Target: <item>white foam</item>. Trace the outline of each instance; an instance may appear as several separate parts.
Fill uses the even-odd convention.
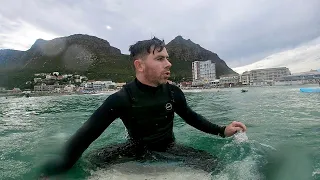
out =
[[[312,176],[320,175],[320,169],[318,169],[316,170],[312,173]]]
[[[260,145],[271,149],[274,150],[278,150],[270,145],[265,144],[261,143],[259,143]]]
[[[227,165],[223,171],[216,175],[214,175],[212,179],[217,180],[235,180],[233,179],[246,180],[253,179],[255,180],[262,179],[262,178],[258,171],[256,162],[253,157],[250,156],[240,161],[236,161],[232,163]]]
[[[202,171],[189,168],[179,167],[171,165],[164,165],[166,164],[160,165],[145,164],[130,162],[125,163],[114,165],[107,169],[102,169],[92,172],[88,180],[98,180],[96,179],[103,180],[161,180],[166,179],[171,180],[169,179],[180,180],[211,180],[211,175],[207,172]]]
[[[62,132],[55,134],[53,137],[53,138],[61,140],[59,139],[65,139],[69,136],[68,135],[67,133],[63,133]]]
[[[243,142],[247,142],[248,140],[248,138],[245,132],[239,132],[235,134],[234,133],[234,138],[235,142],[239,143]]]

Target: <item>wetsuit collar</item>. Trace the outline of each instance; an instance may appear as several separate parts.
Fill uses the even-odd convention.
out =
[[[160,85],[156,87],[150,86],[142,83],[136,78],[135,77],[135,82],[139,89],[144,92],[154,92],[158,90],[161,86],[162,85]]]

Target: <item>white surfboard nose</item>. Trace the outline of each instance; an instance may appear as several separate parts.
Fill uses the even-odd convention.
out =
[[[162,180],[166,179],[168,180],[172,179],[177,180],[211,180],[211,176],[210,173],[200,170],[196,170],[191,168],[185,167],[181,167],[164,163],[146,164],[134,162],[127,162],[123,163],[114,165],[107,169],[101,169],[92,173],[92,175],[87,179],[92,180],[150,180]]]

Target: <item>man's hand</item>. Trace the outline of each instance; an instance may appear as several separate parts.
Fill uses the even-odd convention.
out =
[[[239,131],[241,131],[245,132],[247,130],[245,125],[243,123],[235,121],[232,122],[232,123],[227,126],[226,127],[224,133],[226,137],[232,136],[233,135]]]

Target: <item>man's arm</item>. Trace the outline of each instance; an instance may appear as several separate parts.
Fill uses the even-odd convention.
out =
[[[206,118],[199,114],[193,111],[187,104],[184,94],[181,89],[176,86],[172,85],[171,84],[174,94],[175,104],[174,109],[175,107],[175,112],[183,119],[184,119],[186,123],[192,126],[201,131],[211,134],[218,135],[222,137],[226,137],[225,136],[224,132],[226,127],[224,126],[220,126],[212,123],[206,119]]]
[[[93,141],[97,139],[103,132],[115,119],[119,117],[119,113],[121,110],[121,105],[123,105],[122,101],[119,95],[116,93],[109,96],[104,102],[91,116],[76,132],[66,143],[61,154],[60,158],[56,159],[45,164],[41,173],[43,173],[48,176],[62,173],[70,169],[76,162]]]

